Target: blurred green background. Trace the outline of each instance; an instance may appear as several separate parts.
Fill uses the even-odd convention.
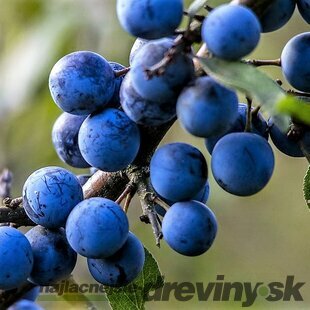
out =
[[[115,11],[115,0],[0,0],[0,168],[8,167],[14,174],[14,195],[19,197],[23,183],[29,174],[42,166],[55,165],[66,167],[57,157],[51,142],[51,128],[60,111],[52,101],[48,89],[48,76],[52,66],[59,58],[70,52],[78,50],[91,50],[99,53],[109,60],[128,65],[128,56],[134,38],[123,31],[118,22]],[[167,282],[213,282],[218,274],[225,275],[226,281],[259,282],[285,281],[286,275],[295,275],[296,281],[307,282],[301,291],[304,298],[303,302],[283,302],[269,303],[259,296],[253,306],[254,309],[310,309],[310,303],[310,244],[308,238],[310,231],[310,215],[302,196],[302,184],[307,165],[306,160],[290,158],[275,150],[276,164],[274,175],[268,186],[257,195],[247,198],[235,197],[221,190],[210,174],[211,196],[208,204],[216,213],[219,224],[219,232],[215,243],[210,251],[198,258],[189,258],[176,254],[163,242],[160,250],[155,246],[151,228],[139,221],[140,209],[138,201],[133,202],[129,211],[131,230],[135,232],[157,259]],[[273,33],[262,35],[261,43],[251,57],[269,59],[278,58],[284,45],[292,36],[309,30],[309,26],[300,17],[296,9],[294,16],[284,28]],[[197,297],[188,302],[178,302],[171,293],[171,300],[167,302],[153,302],[146,305],[146,309],[231,309],[241,307],[240,302],[198,302]],[[186,133],[176,124],[162,142],[183,141],[191,143],[199,148],[210,163],[210,157],[206,150],[202,139],[194,138]],[[74,272],[76,281],[81,282],[90,280],[84,258],[80,260]],[[85,305],[81,303],[72,305],[60,302],[40,304],[47,309],[84,309]],[[265,72],[283,80],[279,68],[268,68]],[[108,303],[97,304],[100,309],[108,309]],[[210,1],[211,6],[228,1]]]

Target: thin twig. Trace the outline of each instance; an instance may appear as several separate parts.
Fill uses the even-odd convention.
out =
[[[132,192],[135,188],[135,187],[132,183],[128,183],[125,188],[121,195],[119,196],[115,202],[118,204],[119,204],[126,198],[128,194]]]
[[[134,197],[134,194],[136,194],[132,191],[127,194],[125,202],[123,208],[123,209],[126,214],[128,210],[133,197]]]
[[[168,210],[170,206],[165,202],[161,199],[159,197],[155,196],[152,200],[153,200],[153,202],[159,205],[165,209],[166,210]]]
[[[160,224],[157,217],[157,213],[155,212],[154,208],[150,203],[150,202],[147,198],[147,196],[146,195],[144,199],[141,199],[141,205],[143,210],[147,216],[152,227],[154,236],[155,236],[156,244],[159,248],[160,246],[160,241],[162,238],[163,237]]]
[[[251,59],[249,60],[245,60],[243,61],[244,63],[252,65],[256,67],[263,66],[281,66],[281,59],[269,60],[265,60]]]
[[[146,68],[145,71],[147,78],[150,79],[155,76],[160,76],[164,74],[167,67],[173,60],[175,56],[183,51],[184,51],[184,43],[183,36],[181,35],[175,39],[174,44],[165,54],[163,59],[154,65],[149,68]]]
[[[160,240],[162,239],[162,235],[161,226],[158,220],[157,214],[155,210],[155,204],[153,200],[154,198],[154,194],[149,181],[149,166],[143,168],[137,169],[139,168],[135,166],[131,166],[131,171],[128,171],[128,176],[133,183],[137,185],[137,193],[140,199],[141,207],[142,207],[143,215],[139,218],[145,223],[150,223],[152,227],[153,233],[155,237],[156,245],[160,248]]]

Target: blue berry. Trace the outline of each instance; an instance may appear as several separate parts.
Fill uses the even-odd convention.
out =
[[[148,78],[145,70],[160,62],[168,51],[173,46],[174,42],[173,39],[167,38],[159,40],[151,41],[145,45],[138,51],[133,60],[131,68],[131,75],[133,86],[139,95],[145,99],[152,101],[163,102],[170,102],[177,99],[177,97],[183,88],[194,76],[194,68],[192,60],[185,53],[179,53],[175,55],[170,63],[166,67],[164,73],[159,76],[153,76],[152,78]]]
[[[239,103],[238,108],[238,117],[237,119],[231,128],[226,132],[224,134],[212,136],[208,137],[205,141],[206,146],[210,154],[212,154],[212,152],[217,142],[225,135],[234,132],[242,132],[244,131],[246,126],[247,112],[247,105],[243,103]],[[269,135],[269,131],[267,123],[260,112],[259,111],[257,115],[252,115],[252,132],[261,136],[268,140]]]
[[[134,280],[139,274],[143,268],[145,258],[145,254],[143,246],[139,239],[133,234],[130,231],[126,242],[121,249],[111,256],[107,258],[103,259],[88,259],[88,267],[90,272],[95,279],[97,281],[105,285],[113,287],[119,287],[124,286],[128,284]]]
[[[42,308],[37,304],[35,302],[24,299],[21,299],[9,307],[7,310],[43,310],[43,308]]]
[[[232,133],[227,135],[220,139],[213,150],[211,164],[213,175],[218,184],[226,191],[232,194],[240,196],[249,196],[258,192],[266,186],[272,175],[274,167],[274,157],[272,149],[266,140],[260,136],[252,133],[246,133]]]
[[[121,100],[121,104],[124,111],[131,120],[138,124],[149,126],[158,126],[169,121],[175,117],[176,113],[176,106],[174,101],[166,102],[161,102],[151,101],[143,98],[137,93],[132,84],[131,77],[130,73],[128,73],[122,85],[120,93]]]
[[[77,168],[86,168],[90,167],[88,163],[84,160],[81,154],[78,145],[78,133],[81,125],[87,116],[82,116],[74,115],[67,113],[62,113],[58,118],[54,124],[52,131],[52,141],[56,150],[57,154],[62,161],[71,166]]]
[[[207,206],[200,202],[196,201],[187,201],[183,202],[178,202],[172,205],[164,216],[162,224],[162,230],[164,239],[172,249],[181,254],[188,256],[197,256],[206,252],[211,246],[216,236],[217,230],[217,222],[214,214]]]
[[[16,288],[24,283],[28,278],[33,267],[33,255],[30,243],[27,239],[21,232],[14,228],[5,226],[1,226],[0,229],[0,290],[8,290]]]
[[[49,86],[52,97],[56,104],[64,111],[72,114],[85,115],[92,113],[103,108],[109,101],[112,97],[115,89],[115,76],[112,68],[105,58],[95,53],[87,51],[79,51],[67,55],[60,59],[53,67],[49,79]]]
[[[276,30],[282,27],[283,26],[289,21],[293,14],[296,5],[295,0],[274,0],[270,6],[265,10],[263,14],[259,19],[261,23],[262,28],[262,32],[271,32]]]
[[[289,40],[285,46],[282,52],[281,57],[281,62],[282,70],[283,74],[287,80],[292,86],[301,91],[306,92],[310,92],[310,64],[309,60],[310,54],[310,32],[306,32],[298,35]]]
[[[300,13],[304,20],[309,24],[310,24],[310,0],[297,0],[297,6]]]
[[[128,220],[125,213],[118,204],[108,199],[96,197],[84,200],[73,209],[68,218],[66,226],[66,233],[69,243],[76,252],[84,256],[94,258],[104,258],[112,255],[124,245],[128,236],[129,228]]]
[[[82,188],[74,174],[60,167],[46,167],[38,170],[31,174],[26,181],[23,188],[23,205],[26,212],[30,219],[37,224],[41,225],[48,228],[55,228],[64,226],[67,218],[72,209],[83,199],[83,193]]]
[[[117,0],[117,14],[121,25],[127,32],[134,36],[146,39],[158,39],[167,36],[172,35],[181,22],[183,15],[183,0],[142,0],[138,1],[134,0]]]
[[[255,14],[249,9],[243,6],[239,5],[224,4],[214,9],[207,17],[203,23],[202,30],[202,37],[210,52],[216,56],[228,60],[237,60],[247,55],[253,51],[259,42],[261,29],[260,24]]]
[[[270,129],[270,134],[272,141],[277,148],[283,153],[289,156],[294,157],[303,157],[305,156],[301,148],[300,142],[304,144],[305,149],[309,154],[310,152],[310,131],[306,130],[301,140],[295,140],[287,136],[288,129],[287,132],[283,132],[279,129],[279,128],[274,122],[273,118],[269,118],[268,124]]]
[[[79,146],[82,154],[86,161],[92,166],[104,171],[116,171],[124,169],[133,162],[139,150],[140,144],[140,134],[137,125],[127,117],[125,113],[116,109],[109,108],[97,114],[91,115],[85,120],[80,129],[79,136]]]
[[[75,266],[77,258],[77,254],[71,248],[66,238],[65,231],[63,228],[50,230],[41,226],[36,226],[26,233],[26,235],[31,245],[34,257],[34,266],[30,275],[29,280],[33,283],[42,286],[52,285],[61,280],[68,278]]]
[[[201,152],[193,146],[183,143],[172,143],[163,146],[156,150],[151,160],[150,167],[150,178],[153,187],[158,194],[164,198],[173,201],[178,201],[191,199],[194,196],[204,187],[207,180],[208,172],[207,164]]]
[[[238,99],[236,93],[219,84],[215,80],[210,77],[200,77],[195,80],[193,84],[185,88],[180,95],[177,102],[177,116],[182,126],[190,133],[195,136],[202,137],[209,137],[209,136],[222,134],[229,130],[236,120],[238,116]]]

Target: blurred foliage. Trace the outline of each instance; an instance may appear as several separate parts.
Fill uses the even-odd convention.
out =
[[[116,18],[115,0],[0,0],[0,167],[8,167],[14,172],[15,180],[14,195],[20,195],[22,184],[29,174],[42,166],[53,165],[65,166],[57,157],[51,143],[51,128],[60,111],[50,97],[48,87],[48,75],[54,63],[61,57],[70,52],[77,50],[91,50],[99,53],[108,59],[127,65],[129,52],[134,39],[122,30]],[[276,167],[273,178],[267,188],[257,195],[247,198],[236,197],[222,191],[214,181],[210,172],[211,196],[208,204],[216,213],[219,223],[219,231],[215,244],[208,253],[200,257],[190,258],[181,256],[174,252],[163,242],[160,251],[154,244],[151,228],[139,222],[138,217],[141,212],[138,201],[134,200],[129,212],[131,230],[135,232],[158,260],[166,281],[182,281],[203,282],[214,281],[217,274],[223,274],[228,281],[284,281],[287,274],[293,274],[298,281],[309,281],[301,292],[306,301],[300,303],[288,302],[270,304],[259,298],[252,307],[256,309],[306,309],[310,307],[310,274],[308,264],[310,257],[310,248],[306,237],[310,232],[309,213],[303,200],[302,189],[303,177],[307,168],[306,160],[289,158],[275,150],[276,158]],[[270,59],[278,58],[283,47],[290,37],[301,32],[309,31],[309,27],[296,12],[293,19],[283,28],[273,33],[263,35],[260,45],[251,57]],[[239,303],[198,302],[196,298],[188,302],[177,302],[172,295],[170,302],[151,303],[147,305],[147,309],[204,309],[208,307],[214,309],[229,309],[240,307]],[[187,134],[176,124],[162,142],[182,141],[194,144],[202,150],[209,163],[211,159],[204,146],[204,142]],[[79,257],[79,263],[76,268],[75,275],[77,281],[89,281],[90,277],[84,259]],[[283,79],[279,68],[262,68],[266,73],[276,78]],[[59,302],[53,304],[41,303],[47,309],[67,309],[69,305]],[[226,1],[209,1],[209,5],[217,5]],[[71,309],[85,309],[84,305],[78,304]],[[100,308],[109,308],[105,302]]]

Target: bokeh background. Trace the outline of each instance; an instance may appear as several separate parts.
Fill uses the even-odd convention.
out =
[[[70,52],[78,50],[89,50],[97,52],[109,60],[128,65],[128,54],[135,39],[121,29],[116,16],[114,0],[0,0],[0,168],[7,167],[14,172],[14,195],[19,197],[23,183],[29,174],[42,166],[55,165],[69,168],[58,159],[51,143],[51,128],[60,111],[52,101],[48,89],[48,76],[52,66],[59,58]],[[302,184],[307,165],[306,160],[290,158],[275,149],[276,165],[273,177],[268,186],[258,194],[252,197],[244,198],[236,197],[221,190],[210,174],[211,196],[208,204],[214,211],[218,219],[219,231],[216,241],[211,250],[199,257],[191,258],[184,257],[174,252],[163,242],[160,250],[156,247],[150,227],[140,222],[138,218],[141,212],[138,201],[133,202],[129,211],[131,231],[135,232],[157,259],[167,282],[213,282],[218,274],[225,275],[226,281],[259,282],[285,281],[287,275],[294,275],[296,281],[307,282],[301,291],[304,298],[303,302],[285,302],[269,303],[259,296],[253,306],[254,309],[310,309],[310,245],[309,241],[310,229],[310,215],[302,196]],[[259,46],[251,57],[269,59],[278,58],[284,45],[292,36],[309,30],[309,26],[301,18],[296,10],[294,16],[287,25],[280,30],[273,33],[263,35]],[[231,309],[241,307],[240,302],[199,302],[196,297],[189,302],[178,302],[171,293],[171,301],[146,303],[146,309]],[[199,148],[205,155],[209,164],[210,157],[205,148],[203,140],[195,138],[186,133],[176,124],[162,142],[182,141],[191,143]],[[84,258],[80,259],[74,273],[77,282],[85,282],[90,280]],[[47,309],[85,309],[84,303],[72,305],[60,301],[52,303],[40,302]],[[279,68],[263,69],[275,78],[283,79]],[[109,309],[108,302],[97,303],[99,309]],[[228,1],[210,1],[210,5],[217,5]],[[81,170],[72,170],[78,173],[86,173]]]

